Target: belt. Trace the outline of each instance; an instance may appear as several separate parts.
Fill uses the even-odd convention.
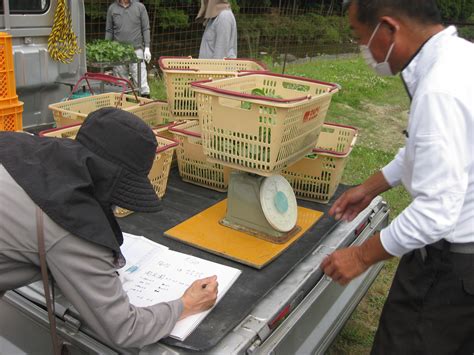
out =
[[[453,253],[470,254],[474,254],[474,242],[466,243],[451,243],[443,239],[435,243],[426,246],[435,248],[439,250],[446,250],[446,249]]]

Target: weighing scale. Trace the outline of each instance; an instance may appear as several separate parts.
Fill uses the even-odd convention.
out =
[[[273,175],[268,177],[264,177],[254,174],[235,171],[230,174],[226,216],[219,222],[223,225],[252,235],[274,243],[283,243],[296,234],[301,228],[296,226],[297,218],[297,203],[296,198],[291,186],[285,178],[280,175]]]
[[[251,173],[239,171],[232,171],[229,178],[228,195],[226,199],[199,213],[165,232],[165,236],[247,265],[259,269],[268,264],[295,242],[323,216],[322,212],[297,206],[296,198],[291,186],[285,178],[277,174],[266,177]]]

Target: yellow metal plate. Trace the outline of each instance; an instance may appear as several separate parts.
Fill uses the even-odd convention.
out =
[[[227,199],[218,203],[165,232],[166,237],[172,238],[210,252],[259,269],[265,266],[279,255],[298,239],[323,216],[322,212],[300,207],[298,207],[298,214],[297,225],[302,229],[285,243],[278,244],[263,240],[250,235],[221,225],[219,222],[226,214]]]

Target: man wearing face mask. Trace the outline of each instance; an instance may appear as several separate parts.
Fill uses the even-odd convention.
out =
[[[372,350],[372,354],[472,354],[474,350],[474,90],[474,44],[459,38],[455,27],[443,27],[435,0],[351,0],[349,6],[349,19],[351,26],[361,45],[361,50],[369,65],[380,75],[400,73],[411,101],[406,144],[398,153],[393,161],[360,185],[347,191],[337,200],[329,211],[336,219],[351,220],[379,194],[402,183],[413,199],[410,205],[385,228],[361,245],[335,251],[324,260],[321,267],[328,276],[343,285],[349,282],[375,263],[396,256],[401,258],[393,283],[383,310]]]
[[[205,26],[205,30],[202,38],[199,55],[199,59],[212,59],[237,58],[237,30],[236,21],[231,9],[229,2],[226,0],[201,0],[201,7],[196,18],[197,22],[202,22]]]
[[[39,250],[40,232],[43,232],[47,267],[55,282],[80,315],[82,320],[107,344],[120,348],[139,348],[157,341],[171,332],[177,320],[210,308],[215,302],[217,294],[217,283],[214,277],[198,280],[189,287],[181,298],[147,307],[136,307],[130,304],[116,270],[126,263],[119,249],[123,239],[121,230],[112,212],[113,205],[141,212],[155,212],[160,210],[159,201],[147,176],[156,154],[157,142],[152,130],[135,115],[115,108],[103,108],[90,114],[81,127],[75,140],[33,136],[25,133],[0,132],[0,297],[7,291],[41,280]]]

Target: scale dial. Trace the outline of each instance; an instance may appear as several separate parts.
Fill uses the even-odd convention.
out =
[[[269,224],[278,231],[283,232],[289,232],[295,227],[297,220],[297,203],[295,195],[291,186],[285,178],[280,175],[274,175],[263,179],[260,188],[260,201],[263,212]]]

